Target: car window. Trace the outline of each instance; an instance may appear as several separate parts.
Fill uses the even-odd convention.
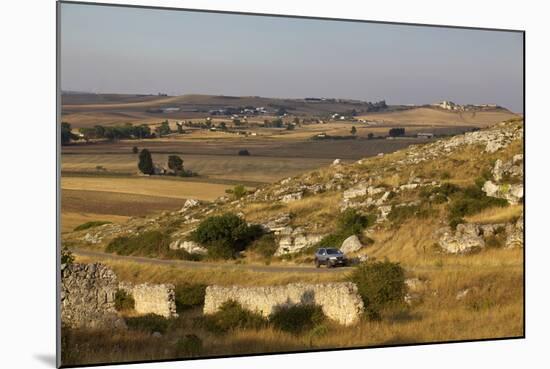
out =
[[[319,249],[319,254],[322,254],[320,255],[325,254],[325,249]]]
[[[339,254],[339,250],[335,249],[327,249],[327,253],[332,255],[337,254]]]

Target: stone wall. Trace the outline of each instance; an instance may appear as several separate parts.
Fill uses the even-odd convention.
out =
[[[84,327],[91,328],[125,328],[124,320],[117,315],[114,304],[115,295],[118,287],[117,275],[110,269],[104,265],[100,264],[63,264],[61,270],[62,275],[61,286],[61,318],[63,325],[74,328]]]
[[[315,284],[290,284],[282,286],[252,287],[237,287],[207,286],[206,291],[204,310],[205,314],[215,313],[223,303],[229,300],[233,300],[239,303],[245,308],[259,313],[267,317],[278,308],[301,304],[315,304],[320,306],[327,317],[343,325],[350,325],[357,322],[364,310],[364,305],[357,291],[356,285],[350,282],[341,282],[339,283]]]
[[[118,287],[133,296],[135,303],[135,311],[139,314],[148,314],[153,313],[168,318],[177,317],[175,299],[174,285],[170,284],[147,284],[149,283],[135,285],[125,282],[121,282]]]

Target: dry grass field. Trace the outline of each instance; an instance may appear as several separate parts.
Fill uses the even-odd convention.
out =
[[[61,181],[61,188],[69,190],[80,190],[97,191],[149,196],[166,197],[176,199],[183,199],[192,198],[200,200],[212,200],[224,194],[226,189],[230,186],[224,185],[200,182],[177,180],[168,180],[142,177],[128,178],[74,177],[64,177]]]
[[[444,124],[448,126],[459,125],[480,126],[485,127],[509,119],[516,117],[516,115],[504,110],[502,111],[490,111],[456,112],[424,107],[414,109],[384,113],[371,113],[360,116],[359,118],[363,119],[379,121],[383,123],[406,125],[412,123],[416,124],[431,125]]]

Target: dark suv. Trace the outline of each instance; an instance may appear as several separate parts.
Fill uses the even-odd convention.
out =
[[[344,266],[348,263],[345,256],[339,249],[333,248],[319,248],[315,253],[315,265],[318,269],[322,263],[329,268],[340,265],[340,266]]]

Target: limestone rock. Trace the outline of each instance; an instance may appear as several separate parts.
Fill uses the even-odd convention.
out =
[[[479,226],[475,224],[459,224],[456,228],[455,232],[452,231],[450,227],[445,227],[437,232],[441,235],[438,242],[440,247],[446,252],[456,254],[463,254],[473,252],[481,249],[485,247],[485,243]]]
[[[300,200],[301,200],[303,196],[303,192],[301,191],[297,192],[291,193],[284,195],[281,199],[281,201],[286,203],[295,201]]]
[[[169,246],[170,249],[174,250],[183,249],[187,252],[191,254],[206,255],[208,250],[204,247],[193,241],[185,240],[177,240],[172,242]]]
[[[340,248],[340,250],[344,253],[350,253],[355,252],[359,250],[363,247],[359,239],[356,235],[352,235],[344,240]]]
[[[182,208],[180,209],[180,213],[182,213],[186,211],[199,205],[201,203],[197,200],[193,199],[187,199],[184,204]]]

